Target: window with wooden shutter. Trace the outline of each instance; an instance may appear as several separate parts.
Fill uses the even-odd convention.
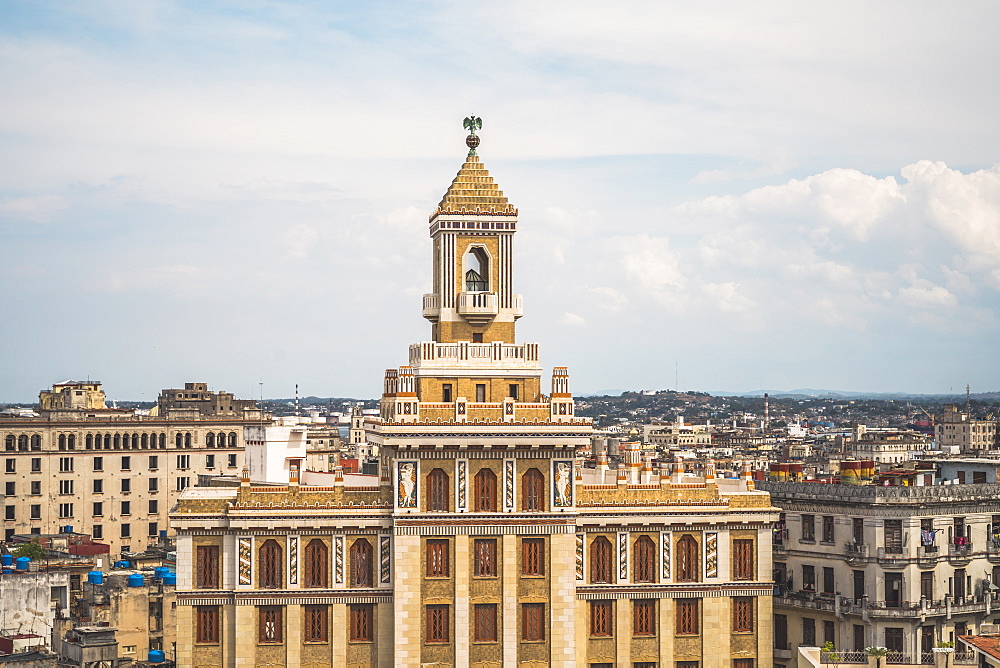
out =
[[[484,468],[477,473],[474,478],[474,507],[475,511],[486,512],[495,512],[497,508],[497,479],[492,470]]]
[[[642,536],[634,543],[633,554],[633,581],[639,583],[650,583],[655,582],[656,564],[656,549],[652,539],[647,536]]]
[[[590,601],[590,635],[597,637],[606,637],[611,636],[613,627],[612,623],[613,601]]]
[[[656,599],[649,599],[647,600],[637,600],[633,601],[633,635],[638,636],[652,636],[656,634]]]
[[[529,576],[543,576],[545,573],[545,544],[543,538],[524,538],[522,541],[522,574]]]
[[[196,643],[207,644],[219,643],[219,606],[196,606]]]
[[[305,551],[305,570],[304,587],[309,588],[325,588],[329,586],[328,579],[329,549],[321,539],[314,539],[307,544]]]
[[[751,658],[743,658],[739,659],[733,659],[733,668],[754,668],[755,664],[755,659]]]
[[[473,638],[475,642],[497,642],[497,604],[475,604],[473,614],[474,633]]]
[[[359,538],[352,545],[350,549],[351,569],[351,587],[373,587],[373,548],[366,538]]]
[[[219,567],[220,563],[218,546],[198,546],[196,549],[196,556],[197,588],[212,589],[217,589],[219,586]]]
[[[699,580],[700,551],[697,542],[691,535],[686,534],[677,542],[676,571],[677,574],[676,579],[681,582],[695,582]]]
[[[262,606],[258,608],[259,630],[259,643],[281,643],[283,638],[282,606]]]
[[[497,539],[476,539],[474,542],[474,575],[477,577],[497,577]]]
[[[304,605],[304,629],[303,638],[305,642],[321,643],[325,643],[329,641],[329,606],[325,605]]]
[[[599,536],[591,543],[590,552],[591,578],[591,583],[608,583],[612,582],[613,567],[612,560],[612,546],[609,540],[603,536]]]
[[[429,473],[428,478],[428,511],[441,511],[445,512],[449,511],[450,488],[449,487],[449,476],[441,468],[436,468]]]
[[[694,598],[692,599],[675,599],[676,613],[676,633],[679,635],[696,635],[700,632],[699,613],[699,599]]]
[[[284,587],[283,576],[283,551],[280,545],[272,538],[264,542],[259,551],[260,569],[259,588],[280,588]]]
[[[521,503],[523,511],[541,511],[545,509],[544,486],[544,478],[542,473],[534,468],[530,468],[522,477],[522,490]]]
[[[522,605],[522,639],[525,641],[543,641],[545,638],[545,605],[542,603],[526,603]]]
[[[754,597],[734,597],[732,600],[732,630],[735,632],[750,632],[754,631]]]
[[[755,579],[754,539],[737,539],[733,541],[733,576],[734,580],[750,580]]]
[[[449,541],[446,539],[431,539],[426,541],[426,576],[437,578],[448,577],[450,573],[449,564]]]
[[[449,606],[445,605],[428,605],[426,608],[426,620],[425,624],[426,638],[426,642],[431,643],[445,643],[449,642],[450,635],[449,618]]]
[[[351,604],[349,621],[350,627],[349,637],[351,642],[373,642],[374,608],[373,604]]]

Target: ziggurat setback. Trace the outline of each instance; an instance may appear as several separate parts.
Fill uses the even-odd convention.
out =
[[[748,474],[735,479],[690,476],[666,463],[657,470],[632,449],[625,469],[582,469],[576,450],[591,443],[590,419],[576,417],[566,368],[553,369],[549,394],[543,394],[539,344],[515,342],[515,322],[523,314],[522,297],[513,293],[513,240],[518,216],[477,156],[478,136],[468,138],[470,154],[430,220],[433,249],[433,292],[423,297],[423,314],[432,324],[432,341],[410,345],[408,365],[386,371],[380,416],[365,421],[367,441],[380,449],[380,476],[345,476],[339,471],[333,486],[305,486],[293,464],[287,485],[251,486],[247,472],[239,488],[194,488],[184,493],[170,516],[178,535],[178,664],[197,666],[499,666],[764,667],[771,666],[771,523],[778,518],[767,493],[754,490]]]

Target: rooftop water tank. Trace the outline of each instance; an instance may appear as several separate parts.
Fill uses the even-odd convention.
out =
[[[73,525],[66,525],[62,527],[63,534],[64,533],[73,533]]]
[[[129,587],[141,587],[145,585],[145,580],[143,575],[139,573],[133,573],[128,576],[127,582]]]
[[[163,578],[163,585],[176,585],[176,574],[172,572],[168,572],[170,573],[165,574]]]
[[[88,572],[87,577],[87,582],[93,584],[103,584],[103,572],[97,570]]]
[[[116,568],[129,568],[131,565],[129,561],[124,560],[121,560],[114,562],[113,566]]]
[[[4,567],[9,567],[13,565],[14,561],[13,555],[9,554],[2,554],[0,557],[0,564]]]
[[[27,571],[31,560],[27,557],[18,557],[15,561],[17,570]]]
[[[164,651],[160,650],[150,650],[148,653],[148,663],[161,663],[165,661],[165,655]]]
[[[166,573],[169,573],[169,568],[162,566],[154,568],[154,576],[153,576],[155,580],[160,580],[164,577]]]

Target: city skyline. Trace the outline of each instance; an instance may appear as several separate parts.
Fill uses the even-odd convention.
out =
[[[152,401],[159,388],[194,379],[245,397],[292,395],[295,386],[317,396],[376,396],[387,351],[431,336],[419,313],[430,249],[425,223],[464,150],[461,119],[472,112],[484,118],[480,155],[521,216],[516,287],[527,301],[521,341],[564,340],[559,355],[541,362],[575,368],[575,388],[730,389],[818,387],[841,390],[937,393],[995,390],[1000,279],[1000,132],[990,120],[1000,89],[987,72],[997,8],[988,4],[908,6],[906,12],[852,2],[824,9],[785,4],[704,8],[634,3],[607,17],[599,4],[483,6],[366,4],[362,7],[285,3],[280,6],[109,2],[49,7],[14,2],[3,7],[0,134],[7,159],[0,168],[0,281],[6,292],[0,401],[31,401],[41,388],[67,378],[100,378],[111,396]],[[411,313],[388,330],[385,313]]]

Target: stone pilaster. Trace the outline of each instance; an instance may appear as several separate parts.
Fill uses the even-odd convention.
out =
[[[550,589],[551,628],[550,657],[551,665],[569,668],[575,665],[577,652],[576,637],[576,629],[579,625],[575,615],[576,599],[576,570],[575,566],[576,554],[576,537],[574,532],[564,534],[552,534],[550,540],[551,551],[550,560],[551,568]]]
[[[421,659],[421,582],[420,537],[416,536],[396,534],[393,541],[394,560],[393,571],[395,585],[394,596],[394,666],[419,666]]]
[[[252,668],[256,666],[257,631],[258,627],[257,618],[257,607],[249,605],[234,605],[236,620],[236,628],[241,635],[236,641],[236,658],[235,665],[239,668]]]
[[[517,590],[519,573],[517,559],[518,537],[514,535],[503,535],[502,540],[502,561],[503,565],[502,610],[503,625],[502,632],[503,662],[504,668],[516,668],[518,659],[517,652],[517,633],[518,605]]]
[[[465,667],[469,666],[470,650],[470,640],[471,618],[469,602],[469,580],[471,571],[470,558],[469,535],[457,535],[455,539],[455,561],[454,565],[455,587],[455,667]]]

